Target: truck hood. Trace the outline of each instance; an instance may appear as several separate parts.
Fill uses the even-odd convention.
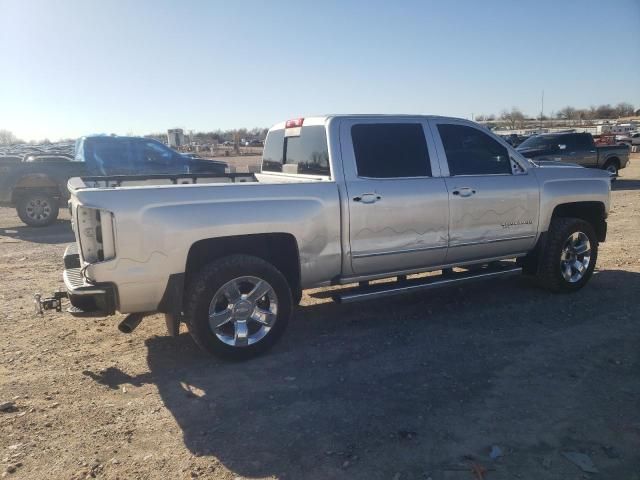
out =
[[[562,178],[570,177],[576,179],[592,178],[605,179],[609,180],[613,177],[610,173],[604,170],[591,168],[586,168],[576,164],[558,161],[548,160],[533,161],[541,171],[542,170],[544,176],[550,178],[558,176]]]
[[[550,155],[557,153],[550,149],[540,148],[516,148],[516,151],[522,155],[527,158],[534,158],[539,156]]]
[[[534,162],[538,167],[543,168],[575,168],[582,169],[585,167],[572,163],[549,160],[539,160]]]

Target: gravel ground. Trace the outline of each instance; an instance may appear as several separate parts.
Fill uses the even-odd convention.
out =
[[[122,479],[239,478],[324,479],[564,479],[640,479],[640,307],[640,154],[614,186],[608,241],[601,246],[598,270],[588,287],[571,296],[552,295],[519,278],[345,306],[334,305],[317,290],[306,295],[282,341],[266,355],[248,362],[231,363],[204,356],[184,330],[178,339],[167,338],[162,317],[150,317],[129,337],[115,330],[122,317],[84,320],[53,312],[40,319],[33,314],[32,293],[49,293],[61,286],[61,254],[72,237],[67,219],[43,230],[23,227],[11,209],[0,209],[0,295],[2,299],[0,361],[0,473],[8,478],[33,479],[97,478]],[[583,453],[600,473],[585,473],[564,455],[567,451]],[[474,476],[473,467],[487,469],[483,476]]]

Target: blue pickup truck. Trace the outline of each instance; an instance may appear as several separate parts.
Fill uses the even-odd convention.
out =
[[[161,175],[218,174],[224,173],[227,166],[226,162],[189,157],[178,152],[155,140],[141,137],[128,137],[109,135],[94,135],[82,137],[76,141],[75,156],[71,158],[60,155],[28,155],[23,158],[13,157],[0,157],[0,206],[10,206],[15,207],[20,218],[25,224],[32,226],[45,226],[54,222],[58,216],[59,206],[68,199],[67,182],[69,178],[83,176],[108,176],[121,175],[126,176],[163,174]]]

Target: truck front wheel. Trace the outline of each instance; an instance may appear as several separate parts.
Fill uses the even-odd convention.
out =
[[[293,304],[291,290],[283,274],[269,263],[259,258],[247,255],[232,255],[212,262],[197,273],[189,284],[185,305],[185,315],[189,331],[197,345],[206,352],[222,357],[236,359],[246,359],[263,352],[273,346],[283,333],[291,315]]]
[[[20,196],[17,202],[16,208],[19,218],[26,224],[30,226],[37,227],[47,226],[55,222],[58,216],[59,210],[59,203],[57,199],[49,194],[37,192],[27,193]]]
[[[556,218],[552,220],[544,247],[541,253],[540,262],[537,275],[539,283],[545,288],[558,293],[567,293],[579,290],[588,282],[592,275],[596,264],[598,249],[598,241],[594,229],[590,223],[577,218]]]

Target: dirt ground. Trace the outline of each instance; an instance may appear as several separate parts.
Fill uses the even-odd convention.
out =
[[[0,209],[0,328],[0,402],[15,402],[0,413],[0,474],[13,479],[75,479],[95,477],[113,479],[251,478],[306,479],[568,479],[597,478],[623,480],[640,479],[640,155],[634,155],[631,167],[623,171],[614,188],[607,243],[601,245],[597,272],[588,287],[571,296],[552,295],[519,278],[343,306],[337,305],[315,292],[305,296],[281,342],[263,357],[237,364],[208,357],[199,351],[184,330],[178,339],[167,338],[162,316],[149,317],[128,337],[115,329],[122,317],[85,320],[51,312],[41,319],[33,314],[32,293],[49,293],[61,287],[61,256],[66,245],[73,240],[67,217],[44,229],[25,228],[11,209]],[[564,456],[569,451],[587,455],[600,473],[585,473]],[[487,471],[474,477],[473,463]]]

